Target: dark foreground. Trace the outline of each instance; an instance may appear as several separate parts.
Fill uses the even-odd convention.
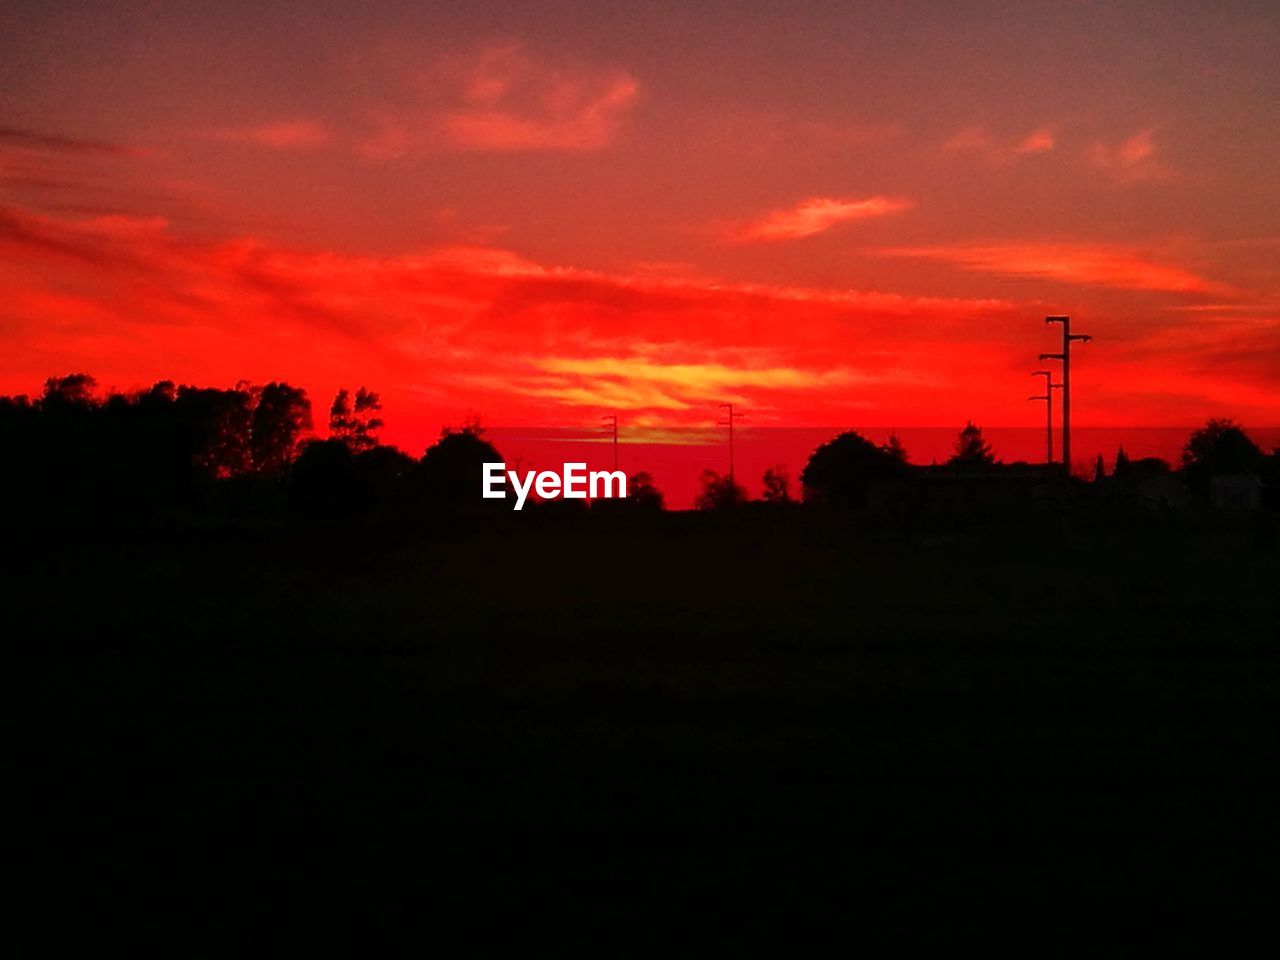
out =
[[[280,529],[17,540],[6,563],[7,656],[19,711],[16,793],[35,802],[18,820],[21,883],[41,919],[29,952],[48,952],[69,936],[116,946],[148,941],[173,956],[318,949],[357,955],[492,943],[678,949],[711,939],[722,948],[777,943],[808,951],[832,942],[1006,946],[1025,954],[1133,951],[1148,945],[1222,949],[1268,927],[1276,896],[1280,641],[1274,520],[1032,515],[996,523],[895,524],[784,513],[740,524],[687,514],[608,524],[515,518],[498,530],[443,535],[381,523],[296,524]]]

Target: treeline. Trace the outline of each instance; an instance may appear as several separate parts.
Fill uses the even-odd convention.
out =
[[[97,397],[93,377],[79,374],[47,380],[40,397],[0,397],[0,446],[6,454],[0,489],[9,523],[40,523],[53,518],[82,524],[132,523],[179,511],[224,515],[340,514],[383,509],[399,515],[473,516],[510,510],[508,503],[480,499],[481,464],[503,460],[476,421],[444,432],[418,459],[380,441],[381,403],[375,391],[341,389],[329,405],[326,436],[319,438],[306,391],[282,382],[214,389],[159,382],[146,391]],[[1060,466],[1001,462],[977,426],[969,422],[957,437],[954,454],[943,464],[913,465],[896,435],[879,445],[850,430],[815,448],[799,475],[798,490],[786,465],[771,466],[761,478],[763,498],[753,501],[737,479],[707,469],[701,476],[695,507],[710,511],[777,509],[801,503],[853,510],[968,509],[1061,495],[1068,484],[1092,499],[1170,508],[1191,506],[1274,507],[1280,487],[1280,450],[1267,455],[1231,420],[1212,420],[1189,437],[1178,466],[1153,458],[1131,460],[1119,449],[1109,474],[1099,456],[1091,484],[1063,477]],[[664,509],[664,496],[647,473],[631,476],[626,501],[597,501],[592,511],[648,511]],[[580,500],[539,504],[544,511],[578,512],[589,508]]]
[[[229,390],[180,386],[166,380],[139,394],[112,394],[101,400],[94,397],[95,380],[86,374],[48,379],[42,395],[33,401],[24,396],[0,398],[0,440],[8,461],[0,481],[10,511],[53,510],[58,512],[135,511],[190,501],[213,481],[249,475],[281,477],[297,457],[302,440],[312,426],[310,405],[304,391],[279,382],[260,386],[242,384]]]
[[[1176,466],[1154,456],[1133,460],[1119,447],[1109,473],[1101,455],[1096,458],[1090,482],[1065,475],[1063,465],[1002,461],[977,425],[970,422],[956,436],[953,454],[942,463],[915,465],[896,434],[879,445],[855,431],[847,431],[816,447],[800,474],[798,499],[805,503],[855,510],[933,508],[951,509],[1058,498],[1067,492],[1095,501],[1171,509],[1204,506],[1243,508],[1280,506],[1280,449],[1267,455],[1239,425],[1228,419],[1212,419],[1189,436]],[[728,509],[748,504],[747,490],[733,478],[708,470],[703,472],[695,505],[700,509]],[[764,471],[762,505],[797,503],[788,469],[781,463]]]
[[[463,515],[496,511],[500,502],[480,500],[481,463],[503,460],[476,421],[445,431],[418,459],[380,441],[381,404],[377,394],[362,387],[355,392],[340,390],[329,407],[327,437],[316,436],[311,402],[304,390],[279,381],[261,385],[243,382],[230,389],[203,388],[162,381],[147,390],[96,396],[96,381],[85,373],[47,379],[40,397],[0,397],[0,447],[6,452],[0,487],[7,520],[20,523],[59,519],[90,524],[135,521],[179,510],[221,514],[344,513],[380,508],[403,512]],[[631,478],[629,499],[614,508],[662,509],[664,500],[646,473]]]

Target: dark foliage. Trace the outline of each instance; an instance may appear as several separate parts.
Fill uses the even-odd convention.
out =
[[[196,506],[215,482],[258,472],[277,475],[291,463],[299,438],[311,423],[304,391],[277,382],[258,389],[245,384],[227,390],[181,386],[165,380],[138,394],[113,394],[100,401],[93,396],[94,378],[79,374],[49,380],[37,402],[15,397],[0,404],[0,441],[11,464],[0,479],[7,504],[21,507],[20,518],[58,516],[90,523],[117,522],[175,505]]]
[[[699,488],[695,496],[695,507],[699,510],[721,511],[735,509],[745,504],[748,498],[745,489],[730,475],[723,475],[712,469],[704,469],[699,478]]]
[[[785,464],[778,464],[765,470],[762,477],[763,492],[762,497],[763,501],[770,504],[785,504],[793,502],[790,471]]]
[[[979,469],[994,466],[997,462],[991,447],[984,439],[981,428],[969,421],[958,435],[955,445],[955,453],[947,462],[948,466],[961,469]]]
[[[349,391],[343,388],[338,391],[330,408],[329,427],[330,437],[341,441],[356,452],[374,449],[378,444],[377,432],[384,426],[384,421],[377,415],[381,410],[381,402],[378,394],[362,386],[357,391],[353,402]]]
[[[300,514],[338,514],[380,509],[408,518],[510,511],[510,502],[480,498],[482,464],[503,461],[477,421],[444,432],[419,461],[377,442],[381,405],[377,394],[362,386],[353,397],[341,390],[330,407],[329,440],[308,439],[311,410],[304,391],[282,382],[217,389],[161,382],[142,392],[96,397],[93,377],[76,374],[50,378],[37,398],[0,397],[0,437],[11,467],[0,475],[0,492],[11,506],[4,519],[9,526],[50,521],[91,526],[116,525],[203,515],[228,519],[251,515],[272,523],[291,509]],[[912,467],[896,434],[879,446],[851,430],[817,447],[800,475],[805,503],[892,512],[969,510],[974,506],[1058,496],[1060,490],[1044,490],[1040,467],[997,462],[979,427],[969,422],[957,437],[956,454],[942,467]],[[1246,475],[1254,485],[1229,503],[1252,508],[1276,503],[1279,455],[1267,456],[1230,420],[1212,420],[1188,440],[1179,477],[1155,458],[1133,461],[1119,448],[1111,476],[1097,461],[1093,497],[1178,510],[1188,504],[1188,487],[1205,503],[1212,477]],[[749,502],[744,487],[711,469],[703,473],[695,505],[703,511],[730,510]],[[626,500],[596,502],[593,512],[663,510],[665,500],[648,473],[632,476]],[[791,478],[784,464],[764,471],[762,504],[791,503]],[[582,514],[587,504],[554,500],[537,506],[543,516]],[[1214,503],[1226,509],[1225,494]]]
[[[457,430],[446,428],[437,442],[427,449],[412,476],[418,493],[431,508],[470,511],[500,509],[511,510],[511,504],[504,500],[485,500],[480,498],[483,464],[489,462],[502,462],[503,458],[493,445],[483,439],[483,429],[474,423]]]
[[[665,506],[664,496],[655,484],[652,475],[645,471],[639,471],[629,479],[627,500],[631,505],[640,510],[657,511],[663,510]]]
[[[292,463],[302,436],[312,428],[310,404],[304,391],[286,384],[273,382],[258,391],[254,407],[250,434],[253,469],[260,473],[277,474],[282,472]]]
[[[1182,467],[1190,476],[1220,474],[1245,474],[1256,475],[1262,468],[1265,455],[1238,424],[1229,419],[1210,419],[1204,427],[1193,432],[1182,452]]]
[[[885,445],[876,445],[856,432],[848,431],[819,446],[810,457],[800,476],[805,502],[856,509],[867,506],[870,486],[877,481],[900,479],[908,473],[906,453],[894,435]]]
[[[1230,419],[1210,419],[1205,426],[1192,433],[1182,452],[1182,469],[1193,495],[1200,502],[1208,502],[1212,478],[1216,476],[1241,476],[1257,479],[1264,473],[1267,458],[1261,449],[1250,439],[1241,426]]]

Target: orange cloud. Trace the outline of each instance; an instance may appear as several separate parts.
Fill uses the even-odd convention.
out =
[[[745,242],[790,240],[811,236],[828,230],[842,223],[888,215],[909,209],[914,205],[908,200],[878,196],[860,200],[851,200],[815,197],[803,201],[795,207],[771,212],[762,218],[732,231],[732,238]]]
[[[1020,140],[1010,141],[993,138],[984,127],[974,126],[961,130],[943,144],[943,149],[950,152],[965,153],[976,155],[994,164],[1005,164],[1026,156],[1051,152],[1056,144],[1053,128],[1049,126],[1038,127]]]
[[[1035,277],[1069,283],[1102,286],[1133,290],[1197,293],[1217,293],[1230,292],[1225,285],[1213,282],[1181,268],[1153,262],[1129,249],[1103,245],[1029,243],[982,246],[941,246],[887,249],[880,252],[884,255],[938,260],[955,264],[969,270],[1012,276]]]
[[[371,157],[393,158],[433,149],[489,151],[585,151],[603,148],[615,139],[623,118],[639,99],[639,82],[627,71],[551,62],[534,57],[518,42],[488,46],[469,56],[445,58],[426,71],[416,85],[424,98],[417,110],[383,110],[378,115],[378,131],[361,144],[362,152]]]
[[[915,401],[896,395],[909,408],[950,380],[947,370],[931,370],[928,389],[908,358],[919,342],[934,341],[978,318],[1012,317],[1010,305],[988,300],[945,300],[858,291],[715,282],[711,279],[612,274],[539,264],[509,251],[486,247],[454,247],[382,256],[297,251],[246,238],[207,243],[179,235],[162,221],[149,218],[59,218],[0,210],[0,340],[0,389],[29,390],[52,371],[90,367],[104,384],[129,388],[162,377],[214,383],[284,377],[320,396],[350,378],[376,382],[389,406],[402,410],[399,430],[420,430],[428,411],[478,409],[509,422],[553,424],[580,417],[575,408],[604,406],[632,411],[655,422],[701,422],[705,405],[727,397],[750,405],[758,421],[795,414],[830,423],[834,409],[885,402],[900,388],[914,393]],[[971,351],[951,351],[949,362]]]
[[[1154,138],[1155,128],[1149,128],[1135,134],[1115,145],[1109,145],[1099,141],[1090,145],[1085,154],[1088,161],[1119,183],[1123,184],[1168,178],[1170,171],[1156,158],[1157,146]]]
[[[654,426],[707,423],[722,400],[749,408],[753,423],[930,425],[970,416],[996,424],[1024,422],[1027,363],[1046,346],[1042,304],[985,299],[922,298],[884,292],[718,282],[705,276],[616,274],[537,262],[512,251],[487,246],[447,247],[380,255],[300,250],[251,238],[197,239],[154,217],[45,217],[9,207],[0,217],[0,392],[35,391],[47,375],[85,369],[107,387],[134,388],[164,377],[210,385],[283,378],[304,387],[321,404],[343,383],[364,382],[379,388],[387,405],[388,439],[416,451],[445,423],[479,410],[493,423],[555,426],[593,422],[604,409],[626,411],[631,421]],[[1094,315],[1086,328],[1099,339],[1080,368],[1081,404],[1091,420],[1198,418],[1213,398],[1237,401],[1229,411],[1262,423],[1280,412],[1265,396],[1277,367],[1274,320],[1219,318],[1214,338],[1198,339],[1204,318],[1155,311],[1135,322]],[[1152,263],[1108,248],[974,248],[966,266],[1040,276],[1065,274],[1160,289],[1193,289],[1198,279],[1184,272],[1150,274]],[[1150,394],[1150,406],[1106,392],[1109,377]],[[1177,410],[1158,400],[1175,379],[1188,391]],[[1187,354],[1206,351],[1222,369],[1189,365]]]
[[[534,395],[552,397],[574,405],[637,409],[685,410],[725,400],[738,401],[759,390],[826,391],[889,381],[893,378],[840,368],[819,369],[717,362],[662,362],[645,351],[628,356],[548,357],[535,361],[538,368],[553,375],[553,382],[524,388]]]
[[[1055,142],[1053,132],[1050,128],[1042,127],[1033,132],[1013,148],[1015,153],[1024,155],[1048,152],[1054,150]]]
[[[325,145],[333,140],[332,131],[325,124],[310,120],[297,120],[242,127],[221,128],[206,133],[207,138],[227,142],[248,144],[278,149],[310,148]]]

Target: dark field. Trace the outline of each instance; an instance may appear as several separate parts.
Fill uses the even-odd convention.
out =
[[[800,510],[727,517],[672,514],[646,519],[512,515],[496,529],[446,532],[374,521],[199,532],[11,541],[5,576],[9,674],[17,689],[20,795],[33,788],[36,810],[19,820],[24,888],[53,915],[34,943],[49,949],[71,935],[119,946],[147,940],[176,956],[260,951],[421,952],[452,943],[678,949],[709,941],[727,949],[771,943],[811,950],[832,943],[1003,947],[1025,954],[1227,949],[1270,927],[1276,904],[1280,584],[1274,517],[1028,515],[932,524],[833,518]]]

